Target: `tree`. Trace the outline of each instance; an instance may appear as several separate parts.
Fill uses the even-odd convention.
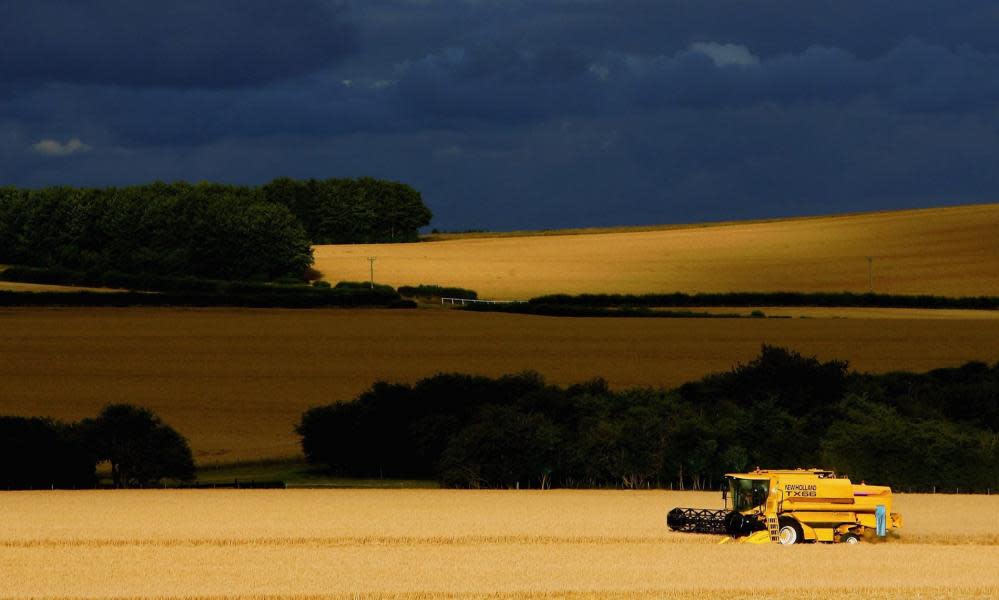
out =
[[[95,482],[95,460],[83,445],[75,427],[48,419],[0,416],[0,456],[5,457],[0,463],[0,489],[79,488],[92,486]]]
[[[159,482],[163,478],[190,480],[194,478],[194,464],[192,454],[185,438],[148,409],[126,404],[112,404],[104,408],[96,418],[83,420],[81,427],[89,446],[94,452],[98,461],[110,461],[114,487],[140,487]]]
[[[483,408],[477,420],[453,437],[441,457],[441,480],[447,486],[475,488],[488,487],[548,487],[555,462],[556,449],[561,438],[559,428],[542,415],[525,413],[512,406],[489,405]]]
[[[863,397],[850,395],[844,402],[844,419],[831,425],[823,444],[827,465],[856,479],[874,481],[898,487],[930,488],[937,486],[952,488],[962,487],[983,489],[994,487],[998,483],[994,432],[985,432],[938,419],[907,418],[899,414],[894,408],[873,402]]]

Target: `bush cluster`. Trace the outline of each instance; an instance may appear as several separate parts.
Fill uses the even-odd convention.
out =
[[[317,288],[308,288],[300,293],[289,293],[278,291],[230,293],[169,292],[159,293],[129,292],[110,293],[96,292],[27,292],[0,290],[0,306],[48,306],[113,307],[140,306],[163,307],[167,306],[192,307],[308,308],[335,307],[367,307],[416,308],[415,302],[398,298],[398,294],[364,290],[341,290]]]
[[[403,300],[391,286],[376,284],[373,289],[368,283],[340,282],[335,287],[321,280],[313,285],[251,281],[239,281],[159,276],[144,274],[136,275],[112,272],[104,273],[87,273],[56,268],[52,269],[14,266],[0,272],[0,280],[48,284],[107,287],[160,292],[155,294],[136,293],[54,292],[32,292],[0,291],[0,305],[131,306],[234,306],[306,308],[310,307],[365,306],[415,307],[415,303]]]
[[[631,318],[742,318],[742,315],[734,313],[711,313],[702,311],[680,310],[655,310],[651,308],[642,306],[636,307],[625,306],[617,307],[607,307],[565,304],[546,304],[531,302],[514,302],[512,303],[484,304],[471,304],[464,306],[463,310],[482,312],[497,312],[546,316],[571,317],[608,317]],[[750,315],[754,317],[764,317],[763,313]]]
[[[0,416],[0,452],[5,458],[0,464],[0,489],[40,489],[53,487],[66,488],[78,488],[91,487],[96,484],[95,471],[96,459],[88,449],[84,435],[79,426],[60,423],[49,419],[24,417]]]
[[[668,294],[588,294],[574,295],[560,294],[537,297],[529,300],[530,304],[549,306],[596,307],[608,308],[615,307],[725,307],[734,306],[757,307],[769,306],[792,307],[802,306],[817,307],[858,307],[999,309],[999,297],[949,297],[925,295],[894,295],[869,293],[859,294],[847,292],[832,293],[764,292],[705,293],[691,294],[677,292]]]
[[[859,478],[907,489],[954,488],[982,490],[999,486],[999,364],[992,367],[977,363],[920,374],[869,375],[849,372],[844,361],[823,362],[780,348],[764,346],[758,358],[729,372],[711,375],[673,390],[634,389],[614,392],[601,379],[566,387],[550,385],[534,373],[493,378],[445,373],[409,385],[378,383],[354,400],[309,409],[297,427],[307,459],[343,475],[365,477],[437,478],[443,485],[458,487],[629,487],[662,486],[705,489],[718,485],[724,473],[762,467],[823,466]]]
[[[334,285],[332,289],[344,292],[366,292],[373,291],[379,293],[393,294],[395,297],[399,297],[395,289],[388,285],[370,282],[356,281],[340,281]]]
[[[192,292],[218,294],[238,292],[284,292],[291,293],[309,289],[304,285],[277,285],[265,282],[209,279],[186,276],[168,276],[145,273],[141,274],[132,274],[113,271],[103,272],[92,272],[75,271],[63,268],[48,268],[13,266],[0,272],[0,280],[44,284],[116,288],[162,292]]]
[[[478,294],[473,290],[457,287],[451,287],[435,285],[420,284],[416,286],[400,286],[397,291],[404,297],[429,299],[452,298],[457,298],[471,300],[478,299]]]
[[[97,486],[96,467],[99,462],[109,462],[114,487],[139,487],[155,484],[164,478],[191,480],[194,476],[194,464],[192,454],[185,438],[147,409],[126,404],[112,404],[104,408],[97,417],[70,424],[40,418],[0,416],[0,452],[6,459],[0,464],[0,489],[84,488]]]

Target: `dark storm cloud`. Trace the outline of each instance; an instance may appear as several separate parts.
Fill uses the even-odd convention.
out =
[[[6,103],[0,102],[0,110],[20,113],[22,122],[30,123],[48,136],[81,124],[91,124],[122,144],[191,146],[229,138],[243,138],[282,134],[299,134],[318,137],[363,131],[374,132],[403,128],[399,117],[391,112],[383,90],[375,86],[352,87],[340,81],[328,79],[241,91],[162,88],[140,88],[68,85],[62,84],[26,93]]]
[[[965,111],[999,105],[999,54],[988,54],[966,47],[953,50],[909,39],[880,56],[864,60],[841,48],[810,47],[798,54],[784,54],[761,59],[749,48],[739,44],[697,43],[671,56],[649,56],[609,53],[588,62],[571,50],[551,48],[535,53],[493,45],[463,49],[450,49],[408,65],[395,91],[401,104],[425,123],[460,123],[468,119],[505,124],[520,121],[532,121],[564,115],[616,115],[641,110],[753,106],[764,102],[783,105],[871,100],[900,111]]]
[[[0,1],[0,184],[82,183],[100,185],[161,179],[209,179],[255,183],[281,175],[312,177],[373,175],[408,181],[420,188],[436,213],[435,227],[520,228],[738,218],[999,199],[999,174],[986,166],[999,162],[999,8],[983,0],[810,0],[712,0],[400,0],[265,2]]]
[[[999,51],[999,6],[987,0],[812,0],[709,0],[500,0],[492,1],[428,0],[420,3],[395,0],[369,0],[355,5],[362,39],[369,40],[364,52],[367,59],[396,62],[445,47],[462,47],[488,40],[504,40],[523,47],[562,45],[586,52],[612,49],[626,54],[671,55],[697,42],[726,41],[748,45],[761,57],[800,52],[811,46],[838,47],[862,58],[878,57],[911,37],[945,47],[968,45],[983,51]]]
[[[304,74],[333,65],[354,48],[355,33],[337,4],[319,1],[274,2],[266,0],[171,0],[167,2],[137,2],[133,0],[11,0],[0,3],[0,80],[28,83],[57,82],[146,86],[213,87],[254,85]]]
[[[397,68],[398,80],[346,81],[329,76],[250,90],[202,90],[92,86],[52,84],[0,105],[30,123],[98,123],[111,134],[134,142],[190,145],[227,137],[263,136],[282,133],[324,136],[347,133],[506,126],[568,116],[612,116],[669,109],[743,107],[766,103],[787,105],[868,100],[902,112],[936,111],[961,112],[999,105],[999,56],[965,48],[954,51],[909,40],[884,55],[865,61],[837,48],[811,47],[799,54],[760,59],[742,45],[702,43],[671,56],[652,57],[611,54],[589,61],[569,50],[549,47],[530,52],[494,44],[463,49],[448,49]]]
[[[610,110],[610,95],[600,88],[585,58],[569,49],[554,47],[525,50],[493,43],[465,48],[451,48],[420,59],[402,68],[400,80],[393,87],[396,102],[401,109],[426,125],[437,126],[442,122],[456,124],[468,119],[506,123],[539,119],[554,115]]]
[[[720,51],[693,50],[665,59],[652,59],[624,74],[636,97],[646,105],[679,105],[687,107],[742,106],[765,102],[782,104],[840,102],[863,98],[873,99],[899,111],[963,111],[989,107],[999,102],[999,54],[988,54],[965,47],[953,50],[908,39],[883,55],[864,60],[840,48],[811,47],[796,55],[780,55],[749,64],[720,64],[709,55]]]

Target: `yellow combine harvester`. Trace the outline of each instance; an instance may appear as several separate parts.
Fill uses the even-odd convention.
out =
[[[715,510],[709,509],[675,508],[667,515],[667,524],[672,530],[685,532],[727,534],[731,537],[722,541],[736,540],[741,542],[791,544],[807,542],[833,542],[854,543],[886,536],[889,529],[902,527],[902,516],[892,512],[892,493],[890,487],[851,483],[848,478],[838,478],[832,471],[815,469],[775,470],[757,470],[753,472],[726,474],[728,486],[722,491],[723,500],[732,497],[732,509]]]

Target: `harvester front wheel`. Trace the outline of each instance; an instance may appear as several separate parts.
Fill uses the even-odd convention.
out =
[[[858,544],[861,540],[860,536],[853,532],[844,534],[840,538],[840,542],[850,544]]]
[[[794,519],[787,517],[783,517],[779,519],[779,526],[778,539],[780,544],[785,545],[791,545],[803,542],[803,532],[798,522]]]

